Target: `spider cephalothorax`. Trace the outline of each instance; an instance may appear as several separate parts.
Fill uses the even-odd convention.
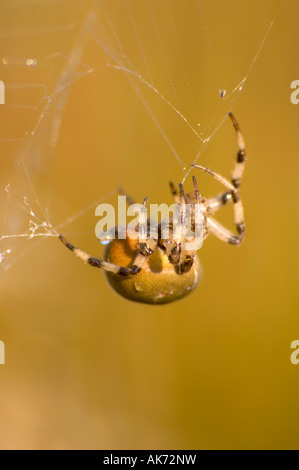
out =
[[[173,219],[170,219],[168,229],[168,238],[162,237],[162,227],[160,222],[158,229],[157,236],[153,238],[147,236],[150,228],[150,222],[147,223],[148,229],[146,236],[135,238],[128,236],[124,239],[114,239],[107,245],[103,260],[92,257],[85,252],[75,247],[59,234],[60,240],[78,257],[92,266],[104,269],[108,280],[111,285],[120,295],[134,301],[152,304],[161,304],[180,299],[190,293],[199,282],[201,271],[196,249],[190,249],[183,232],[179,238],[174,237],[174,226]],[[229,113],[237,134],[239,148],[231,182],[211,170],[200,165],[193,165],[193,167],[202,170],[211,175],[226,187],[226,192],[213,198],[205,199],[199,193],[196,177],[193,177],[194,192],[185,195],[183,185],[179,184],[179,192],[171,182],[170,189],[175,201],[179,207],[180,215],[183,222],[186,204],[191,207],[191,223],[192,229],[196,229],[196,208],[200,206],[202,213],[202,238],[204,239],[211,233],[224,242],[237,246],[241,244],[244,238],[245,228],[243,213],[243,208],[239,192],[245,161],[246,154],[244,140],[239,127],[233,115]],[[233,202],[234,220],[237,231],[236,235],[227,229],[214,218],[213,214],[229,202]],[[147,199],[144,199],[143,204],[147,205]]]

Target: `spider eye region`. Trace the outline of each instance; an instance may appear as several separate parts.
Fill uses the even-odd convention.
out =
[[[197,285],[201,276],[201,268],[198,256],[194,256],[192,265],[188,272],[178,273],[177,267],[170,262],[165,250],[158,246],[147,258],[137,275],[123,276],[105,270],[105,274],[110,285],[120,295],[132,301],[149,304],[166,304],[180,299],[191,293]],[[104,256],[105,261],[127,268],[131,268],[138,253],[139,249],[137,240],[129,238],[122,240],[113,240],[106,248]]]

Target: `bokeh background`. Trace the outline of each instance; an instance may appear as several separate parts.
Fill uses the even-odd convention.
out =
[[[295,0],[226,1],[110,0],[105,2],[2,0],[0,17],[1,57],[0,78],[6,84],[6,104],[0,108],[1,187],[1,291],[0,338],[6,345],[6,365],[0,366],[0,448],[5,449],[118,449],[207,449],[298,448],[298,409],[299,365],[290,364],[291,342],[299,338],[298,303],[298,141],[299,107],[290,103],[290,83],[299,77],[298,51],[299,3]],[[234,131],[225,114],[232,108],[246,139],[248,158],[242,191],[247,227],[246,242],[238,249],[209,237],[200,252],[204,275],[198,288],[186,299],[164,306],[148,306],[127,301],[116,294],[107,283],[104,274],[81,263],[53,237],[4,237],[28,234],[28,206],[42,221],[48,215],[55,229],[62,231],[73,243],[100,257],[102,249],[94,235],[96,201],[116,203],[116,189],[119,184],[139,202],[147,195],[152,203],[171,202],[167,181],[180,182],[199,151],[199,162],[229,177],[237,149]],[[214,196],[223,189],[206,175],[196,173],[203,195]],[[195,130],[210,140],[204,144],[165,100],[178,110]],[[233,228],[231,208],[226,208],[218,218]],[[176,158],[163,134],[177,152]],[[184,183],[191,189],[191,176]],[[219,89],[228,90],[222,99]],[[242,82],[242,90],[233,91]]]

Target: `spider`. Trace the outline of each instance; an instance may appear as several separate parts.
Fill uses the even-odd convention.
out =
[[[107,245],[103,260],[92,256],[69,243],[62,235],[58,235],[61,242],[79,258],[90,265],[104,270],[108,281],[114,290],[124,297],[132,301],[150,304],[165,304],[182,298],[192,292],[199,282],[201,273],[201,267],[196,251],[186,251],[184,238],[174,240],[170,221],[169,239],[161,238],[161,224],[159,224],[157,239],[143,238],[133,239],[127,234],[126,239],[115,239]],[[179,205],[182,213],[185,203],[190,204],[194,208],[195,203],[201,203],[203,208],[203,217],[204,239],[211,233],[222,241],[238,247],[242,242],[245,234],[245,227],[242,204],[239,192],[245,161],[246,153],[244,141],[240,128],[233,114],[228,113],[237,135],[238,148],[237,157],[230,181],[208,168],[195,164],[191,165],[209,174],[226,187],[226,191],[220,195],[207,199],[200,195],[196,179],[193,175],[194,192],[190,194],[185,194],[183,185],[179,183],[179,192],[170,181],[170,189],[175,201]],[[237,234],[234,234],[215,219],[212,215],[229,202],[233,202],[234,220]],[[144,198],[143,204],[146,205],[148,199]],[[129,197],[129,202],[133,202]]]

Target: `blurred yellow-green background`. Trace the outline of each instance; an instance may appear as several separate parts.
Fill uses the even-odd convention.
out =
[[[6,103],[0,107],[1,191],[1,288],[0,339],[5,342],[6,364],[0,366],[0,448],[5,449],[89,449],[206,449],[299,448],[298,421],[299,365],[291,364],[291,341],[299,339],[298,264],[298,141],[299,105],[292,105],[290,83],[299,78],[299,4],[297,0],[224,1],[216,0],[114,0],[93,2],[9,0],[1,2],[0,29],[1,51],[0,78],[6,86]],[[6,237],[27,234],[30,208],[41,220],[47,219],[71,241],[98,257],[103,250],[94,236],[96,200],[116,204],[116,189],[119,184],[139,202],[147,195],[151,203],[171,202],[167,181],[180,182],[199,151],[199,162],[229,177],[237,149],[235,133],[225,114],[232,108],[246,139],[248,159],[241,193],[245,210],[247,233],[245,243],[238,249],[209,236],[199,254],[204,269],[200,286],[186,299],[164,306],[148,306],[127,301],[116,294],[107,283],[104,274],[81,263],[53,237]],[[201,192],[209,198],[223,189],[206,175],[191,172],[184,186],[191,189],[191,173],[197,176]],[[226,208],[218,218],[233,228],[231,208]],[[204,145],[194,131],[206,138],[211,137]],[[227,91],[221,99],[219,89]]]

